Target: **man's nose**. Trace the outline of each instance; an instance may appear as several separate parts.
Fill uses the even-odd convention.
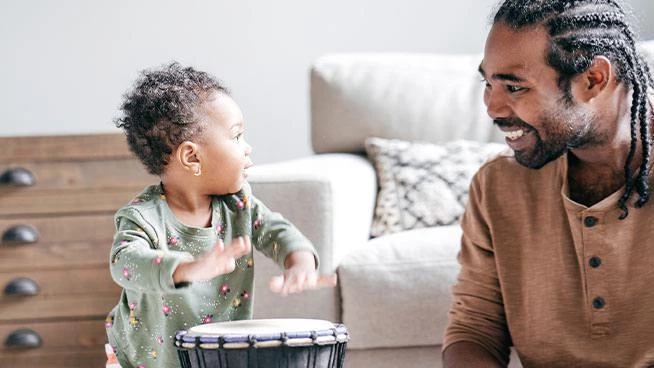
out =
[[[484,102],[486,106],[487,110],[487,114],[493,119],[506,118],[511,116],[511,110],[510,106],[506,103],[506,99],[503,93],[492,91],[487,91],[484,96]]]

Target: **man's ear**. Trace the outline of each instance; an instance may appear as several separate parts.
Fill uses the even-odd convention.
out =
[[[590,100],[601,94],[609,86],[609,82],[615,78],[613,73],[611,61],[606,56],[596,56],[593,60],[590,67],[585,72],[580,75],[579,83],[577,91],[579,93],[578,97],[586,101]]]
[[[193,174],[201,172],[201,165],[197,156],[198,150],[198,145],[190,141],[183,141],[177,148],[175,152],[175,159],[180,163],[181,167]]]

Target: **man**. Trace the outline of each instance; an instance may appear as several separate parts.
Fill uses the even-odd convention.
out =
[[[499,367],[508,364],[509,346],[514,346],[524,367],[654,367],[654,221],[654,203],[649,203],[651,106],[647,94],[652,84],[649,69],[635,49],[633,32],[619,3],[612,0],[505,0],[496,13],[479,70],[486,85],[484,100],[489,115],[504,133],[513,154],[496,158],[480,168],[471,185],[469,205],[462,221],[463,235],[459,259],[462,267],[454,292],[454,301],[444,341],[444,367]]]

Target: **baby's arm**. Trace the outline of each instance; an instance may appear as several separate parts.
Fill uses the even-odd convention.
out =
[[[232,241],[229,247],[225,248],[223,241],[219,239],[213,249],[206,253],[190,261],[182,261],[175,270],[172,277],[175,284],[187,282],[202,281],[208,280],[220,275],[230,273],[235,270],[237,259],[250,253],[251,249],[251,244],[249,236],[237,237]]]
[[[159,249],[158,242],[166,239],[159,239],[153,228],[134,210],[121,210],[116,217],[116,230],[110,256],[110,269],[112,277],[116,283],[125,289],[144,293],[153,292],[171,292],[177,289],[172,279],[173,272],[181,262],[193,260],[192,255],[186,252]]]
[[[337,282],[337,278],[335,274],[327,275],[318,275],[314,254],[308,251],[294,251],[287,256],[285,262],[285,270],[283,274],[272,278],[269,285],[272,291],[284,295],[291,294],[326,286],[336,286]]]

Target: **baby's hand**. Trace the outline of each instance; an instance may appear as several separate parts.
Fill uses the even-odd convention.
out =
[[[217,276],[230,273],[235,269],[237,259],[250,253],[251,249],[251,244],[249,236],[243,236],[232,240],[229,247],[226,248],[222,240],[218,240],[213,249],[189,262],[180,263],[173,274],[173,280],[175,284],[183,282],[204,281],[209,280]]]
[[[287,257],[286,264],[286,269],[283,275],[273,277],[270,282],[269,286],[272,291],[284,295],[298,293],[307,290],[311,290],[327,286],[334,287],[337,283],[337,278],[335,274],[327,275],[319,275],[316,269],[315,260],[313,254],[304,251],[300,252],[293,252]]]

